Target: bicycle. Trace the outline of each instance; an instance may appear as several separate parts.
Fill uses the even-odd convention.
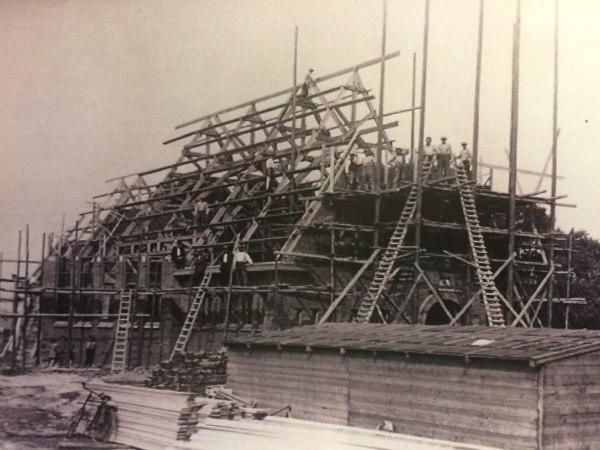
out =
[[[86,409],[90,401],[94,396],[98,398],[99,403],[95,412],[92,418],[87,424],[85,428],[85,432],[94,442],[99,443],[106,442],[116,428],[116,407],[110,403],[111,397],[103,393],[96,392],[86,387],[86,383],[82,383],[82,387],[89,393],[81,408],[72,420],[67,433],[67,437],[72,437],[75,433],[81,421],[87,414]]]

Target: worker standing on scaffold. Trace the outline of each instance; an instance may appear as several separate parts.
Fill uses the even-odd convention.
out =
[[[253,263],[253,260],[247,252],[247,246],[242,243],[239,248],[234,255],[236,280],[237,284],[243,286],[247,285],[247,265]]]
[[[467,143],[463,141],[462,147],[458,156],[458,163],[463,165],[466,174],[468,179],[471,179],[471,158],[472,158],[470,150],[467,147]]]
[[[193,212],[194,216],[194,226],[204,229],[208,223],[209,213],[209,204],[205,200],[201,198],[195,203]]]
[[[347,182],[346,186],[347,190],[356,190],[358,181],[359,175],[358,176],[359,166],[357,160],[357,154],[355,150],[352,150],[349,155],[346,159],[344,163],[344,170]]]
[[[274,188],[275,180],[275,163],[273,157],[273,151],[269,149],[267,158],[265,162],[266,189],[267,192],[273,192]]]
[[[376,163],[375,159],[371,150],[366,150],[365,155],[363,167],[364,175],[364,183],[363,190],[368,191],[375,189],[375,179]]]
[[[439,165],[440,177],[444,178],[450,176],[450,162],[452,155],[452,150],[450,144],[446,143],[447,139],[445,136],[441,136],[441,142],[437,148],[437,157]]]

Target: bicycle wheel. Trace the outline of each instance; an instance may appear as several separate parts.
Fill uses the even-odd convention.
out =
[[[106,442],[109,438],[114,429],[114,425],[116,422],[116,416],[114,413],[113,409],[105,405],[100,405],[96,414],[93,420],[90,424],[88,430],[89,435],[94,442],[101,443]]]
[[[81,422],[85,422],[87,412],[84,407],[72,414],[72,416],[67,433],[66,437],[72,437],[76,432]]]

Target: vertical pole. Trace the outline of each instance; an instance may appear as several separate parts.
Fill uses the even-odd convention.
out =
[[[472,162],[472,179],[477,180],[478,157],[479,141],[479,122],[480,100],[481,68],[482,55],[483,33],[484,5],[484,0],[480,0],[479,11],[478,38],[478,42],[476,62],[475,96],[474,97],[474,113],[473,136],[472,149],[473,147]]]
[[[292,105],[293,110],[292,113],[292,143],[291,166],[292,170],[295,170],[296,166],[296,142],[295,140],[296,136],[295,132],[296,126],[297,93],[297,61],[298,39],[298,28],[296,25],[294,36],[294,50],[293,73]]]
[[[412,78],[411,101],[411,120],[410,149],[411,147],[410,155],[410,159],[411,163],[414,163],[413,159],[415,146],[415,110],[416,88],[416,54],[417,53],[413,52],[412,59]]]
[[[512,70],[511,120],[510,130],[509,175],[509,200],[508,223],[508,246],[507,255],[512,255],[515,247],[515,213],[516,199],[517,177],[517,152],[518,130],[519,98],[519,63],[520,41],[520,27],[521,5],[520,0],[517,0],[516,20],[513,31]],[[513,298],[514,260],[508,265],[507,277],[506,298],[511,304]]]
[[[382,36],[381,49],[380,72],[379,106],[378,119],[378,135],[376,161],[375,182],[376,187],[374,191],[379,192],[381,188],[382,148],[383,144],[383,124],[384,102],[385,72],[386,31],[387,21],[387,0],[383,0],[383,13]]]
[[[335,230],[332,225],[330,232],[330,290],[331,288],[330,295],[330,304],[334,302],[335,298],[335,265],[334,267],[335,261]]]
[[[329,177],[328,192],[333,193],[334,191],[334,177],[335,155],[335,147],[331,145],[330,149],[329,160]]]
[[[422,201],[423,181],[421,175],[423,158],[424,142],[424,130],[425,124],[426,102],[427,72],[428,43],[429,25],[430,0],[426,0],[425,7],[424,27],[423,38],[423,47],[421,83],[420,117],[419,126],[419,140],[418,147],[416,180],[417,184],[417,196],[415,218],[415,246],[417,247],[415,255],[416,262],[419,263],[421,248],[421,219]]]
[[[381,204],[380,192],[381,188],[382,159],[383,129],[384,97],[385,73],[385,60],[386,38],[387,14],[387,0],[383,0],[383,15],[382,34],[380,72],[379,110],[377,123],[378,127],[378,134],[375,169],[375,188],[374,190],[377,195],[375,199],[374,212],[374,223],[373,246],[377,247],[379,244],[379,235]]]
[[[164,343],[165,343],[164,336],[164,322],[162,319],[163,314],[162,306],[162,302],[163,298],[161,294],[158,299],[158,315],[160,334],[159,358],[159,362],[163,360]]]
[[[75,245],[71,244],[71,289],[69,297],[69,318],[68,325],[67,348],[67,356],[68,366],[70,367],[73,344],[72,340],[73,336],[74,307],[75,296],[75,292],[77,285],[76,280],[77,276],[76,263],[77,259],[75,254],[78,243],[79,222],[77,219],[75,226]]]
[[[556,221],[556,206],[557,184],[557,151],[558,129],[558,35],[558,0],[555,0],[554,17],[554,64],[553,97],[553,125],[552,158],[551,200],[550,211],[550,226],[551,232],[554,232]],[[553,311],[553,306],[552,299],[554,295],[554,273],[552,273],[548,281],[548,287],[547,291],[548,297],[547,307],[548,327],[552,327]],[[553,234],[550,238],[549,261],[550,266],[554,264],[555,244]]]
[[[236,237],[233,247],[233,250],[229,256],[231,256],[229,275],[227,296],[225,308],[224,331],[224,341],[228,335],[229,322],[232,288],[233,274],[235,269],[236,259],[236,254],[238,250],[240,236],[239,233]]]
[[[29,284],[29,271],[30,249],[29,228],[29,224],[26,224],[25,243],[25,272],[24,276],[25,290],[23,305],[23,317],[21,329],[21,339],[22,361],[22,367],[26,369],[27,361],[27,336],[28,312]]]
[[[149,338],[149,345],[146,363],[146,369],[152,364],[152,351],[154,343],[154,324],[155,320],[156,300],[156,294],[153,292],[150,296],[152,302],[151,305],[150,321]]]
[[[22,232],[20,229],[18,236],[17,264],[16,272],[15,287],[15,291],[13,307],[12,334],[12,357],[11,368],[14,370],[16,366],[17,352],[17,324],[18,304],[19,298],[18,293],[19,289],[20,267],[21,258],[22,236]]]
[[[567,269],[566,292],[566,299],[568,300],[570,299],[571,285],[572,260],[573,243],[573,239],[574,231],[572,228],[569,235],[568,260]],[[565,329],[568,329],[569,325],[569,320],[570,306],[571,305],[567,304],[565,314]]]
[[[42,318],[38,316],[37,323],[36,348],[37,348],[36,355],[36,366],[40,366],[41,352],[41,338]],[[44,286],[44,263],[45,259],[46,239],[46,233],[43,233],[42,238],[42,243],[40,263],[40,272],[39,277],[41,286]],[[39,304],[38,308],[38,312],[42,312],[41,304],[43,300],[43,296],[41,293],[38,299]]]

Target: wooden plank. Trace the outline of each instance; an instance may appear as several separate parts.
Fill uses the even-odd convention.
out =
[[[275,97],[291,93],[294,89],[294,86],[265,96],[230,107],[221,110],[214,113],[208,114],[178,125],[174,129],[179,129],[199,122],[213,116],[227,113],[265,101],[269,100]],[[355,66],[354,66],[339,70],[315,79],[316,83],[334,78],[375,64],[380,63],[381,59],[380,57],[363,62]],[[385,60],[394,58],[400,55],[400,51],[396,51],[385,56]],[[297,89],[302,85],[297,85],[295,89]]]

